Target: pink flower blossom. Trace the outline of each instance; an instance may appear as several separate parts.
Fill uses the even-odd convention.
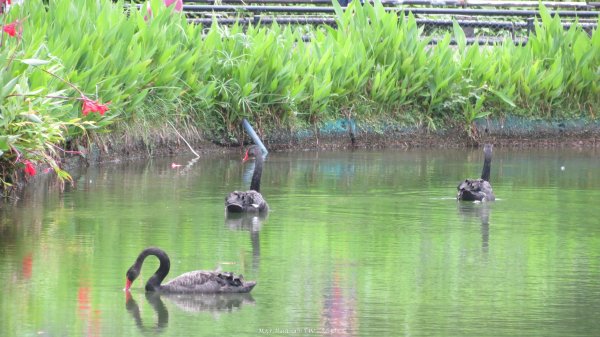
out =
[[[164,3],[168,8],[171,4],[175,3],[175,11],[177,12],[181,12],[183,7],[183,1],[181,0],[164,0]]]
[[[146,2],[146,15],[144,16],[144,20],[147,21],[153,16],[152,10],[150,2]]]
[[[0,14],[3,14],[3,9],[4,11],[5,7],[1,6],[6,3],[7,5],[11,5],[11,0],[0,0]]]
[[[173,4],[174,4],[174,11],[177,12],[181,12],[183,9],[183,1],[181,0],[163,0],[164,3],[167,8]],[[144,20],[147,21],[151,19],[153,15],[152,9],[149,1],[147,2],[146,3],[146,15],[144,16]]]

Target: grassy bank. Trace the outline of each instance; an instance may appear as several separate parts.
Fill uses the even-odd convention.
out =
[[[475,121],[487,117],[515,116],[537,120],[584,118],[593,120],[597,118],[600,101],[600,33],[595,30],[591,36],[575,25],[564,31],[558,17],[551,18],[544,7],[526,46],[516,46],[510,39],[497,46],[467,46],[463,31],[455,24],[453,37],[458,40],[458,46],[450,46],[450,35],[433,47],[422,37],[413,17],[385,12],[380,4],[349,7],[345,13],[337,6],[338,29],[323,27],[309,30],[310,43],[301,42],[307,27],[261,26],[203,27],[188,24],[183,16],[164,7],[161,0],[151,0],[153,14],[132,8],[123,14],[123,2],[113,3],[107,0],[54,0],[45,8],[42,0],[30,0],[0,18],[5,28],[13,22],[14,34],[4,33],[0,49],[0,110],[0,172],[2,189],[18,181],[18,172],[27,172],[41,164],[48,165],[67,180],[57,159],[67,151],[86,150],[99,132],[112,132],[117,126],[171,124],[177,128],[196,128],[222,142],[236,141],[241,118],[248,118],[264,134],[275,128],[311,128],[326,122],[349,118],[363,122],[387,120],[399,125],[434,130],[460,125],[466,134],[474,135]]]

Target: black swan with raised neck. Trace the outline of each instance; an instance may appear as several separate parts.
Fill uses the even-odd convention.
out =
[[[154,247],[150,247],[145,249],[140,253],[135,262],[129,269],[126,274],[126,284],[125,291],[129,290],[134,280],[139,276],[142,265],[146,257],[151,255],[155,256],[159,259],[160,264],[153,276],[148,279],[145,288],[147,292],[176,293],[246,293],[251,291],[256,284],[256,281],[244,281],[242,275],[235,275],[229,272],[211,271],[192,271],[183,274],[163,285],[161,283],[167,275],[170,269],[170,260],[167,254],[161,249]]]
[[[492,150],[493,146],[490,144],[485,144],[483,151],[484,151],[484,163],[481,178],[479,179],[467,179],[459,184],[457,188],[458,190],[457,199],[467,201],[494,201],[495,197],[490,182],[490,177],[492,154]]]
[[[236,191],[229,193],[225,199],[225,207],[227,212],[239,213],[248,212],[263,212],[268,211],[268,205],[260,192],[260,186],[264,159],[261,151],[259,147],[255,145],[248,148],[242,161],[245,162],[254,156],[255,160],[255,165],[250,187],[250,190],[246,191]]]

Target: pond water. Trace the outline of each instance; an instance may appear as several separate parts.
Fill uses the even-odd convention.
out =
[[[28,190],[21,201],[0,207],[0,329],[2,336],[219,336],[285,335],[290,336],[593,336],[600,332],[600,191],[599,156],[595,150],[509,150],[495,148],[491,179],[498,201],[484,205],[454,200],[459,180],[480,175],[483,158],[482,150],[410,150],[270,153],[265,164],[261,191],[272,208],[267,218],[225,219],[223,200],[228,192],[249,187],[249,164],[241,165],[241,154],[210,155],[185,168],[188,158],[169,158],[136,163],[112,164],[75,173],[75,187],[66,186],[62,193],[46,186]],[[245,278],[259,283],[247,296],[145,296],[144,285],[159,264],[154,258],[147,259],[140,278],[133,284],[130,299],[123,290],[126,271],[143,248],[150,246],[162,247],[171,257],[170,278],[192,270],[218,268],[243,274]],[[185,166],[172,169],[171,162]]]

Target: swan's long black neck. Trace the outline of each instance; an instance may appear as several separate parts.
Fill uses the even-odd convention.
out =
[[[492,157],[492,145],[488,144],[487,143],[484,147],[484,163],[482,172],[481,179],[489,182],[490,180],[491,165]]]
[[[145,287],[146,291],[156,291],[160,290],[161,283],[167,275],[170,269],[170,260],[167,254],[162,250],[158,248],[147,248],[141,252],[135,262],[134,267],[139,271],[146,257],[151,255],[155,256],[159,259],[160,263],[159,267],[151,278],[147,282]]]
[[[261,151],[255,151],[255,166],[251,182],[250,189],[256,191],[256,192],[260,192],[260,186],[262,173],[263,163],[264,160]]]

